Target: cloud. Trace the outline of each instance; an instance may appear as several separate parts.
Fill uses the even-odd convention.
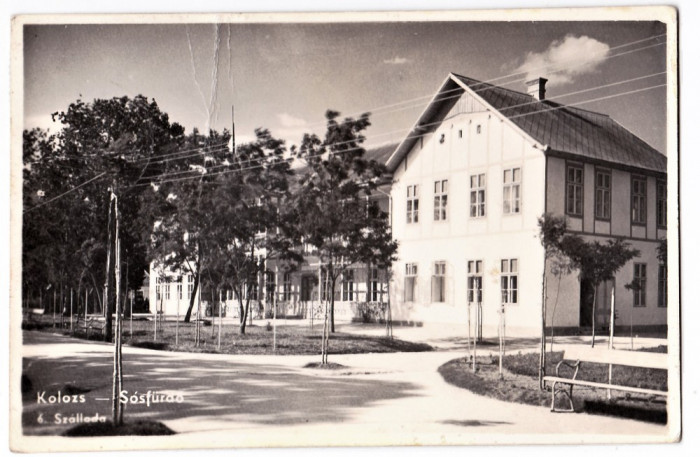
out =
[[[396,56],[391,59],[385,60],[382,62],[385,64],[396,65],[400,65],[405,64],[411,62],[411,60],[403,57],[400,57]]]
[[[281,125],[286,128],[297,128],[306,126],[307,122],[302,118],[296,117],[287,113],[281,113],[276,115]]]
[[[547,78],[549,87],[572,83],[577,76],[596,72],[609,53],[610,46],[595,39],[585,36],[566,35],[563,39],[553,41],[545,51],[541,53],[529,52],[517,70],[527,73],[527,79],[533,79],[541,76]]]
[[[311,128],[309,123],[305,119],[286,113],[276,114],[280,127],[271,129],[271,132],[275,137],[283,139],[288,147],[293,144],[298,144],[305,133],[310,133]]]

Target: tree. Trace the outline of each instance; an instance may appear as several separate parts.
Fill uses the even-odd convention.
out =
[[[161,165],[151,162],[154,156],[170,152],[175,148],[183,132],[179,124],[171,123],[155,102],[142,96],[94,100],[89,103],[79,100],[69,105],[68,109],[51,115],[61,126],[60,132],[50,136],[34,131],[25,132],[25,223],[24,238],[30,242],[23,248],[23,255],[29,259],[39,252],[44,259],[46,274],[62,285],[80,285],[81,271],[75,264],[104,265],[108,300],[104,303],[106,316],[112,316],[115,291],[120,289],[109,273],[115,260],[109,249],[112,244],[107,233],[111,197],[109,189],[118,192],[122,204],[121,246],[131,254],[126,260],[130,265],[129,287],[140,287],[146,266],[138,213],[143,187],[135,186],[145,174],[159,169]],[[81,246],[88,240],[102,245],[104,249],[93,249],[81,252]],[[109,317],[106,321],[105,340],[112,340],[112,323]],[[85,255],[93,256],[90,260],[84,259]]]
[[[608,240],[603,243],[597,241],[587,242],[578,235],[566,231],[566,224],[562,225],[562,219],[549,219],[551,223],[544,223],[540,224],[543,241],[547,239],[546,251],[548,246],[554,252],[559,252],[570,260],[572,269],[578,270],[580,281],[589,281],[593,288],[592,325],[592,340],[591,345],[595,346],[595,320],[597,289],[602,282],[614,279],[615,273],[620,269],[630,260],[639,255],[639,251],[631,247],[629,243],[620,239]],[[543,216],[545,222],[549,217]]]
[[[545,388],[543,379],[546,374],[546,342],[545,338],[546,326],[547,304],[547,292],[548,262],[551,267],[550,271],[558,276],[558,287],[552,314],[551,343],[553,347],[554,333],[554,315],[558,301],[558,292],[561,281],[562,274],[569,274],[571,271],[571,264],[567,256],[561,251],[560,246],[561,239],[567,234],[567,222],[565,217],[561,216],[555,216],[550,213],[544,213],[538,220],[540,242],[544,248],[544,266],[542,276],[542,307],[541,311],[542,315],[541,330],[540,353],[539,381],[541,390]]]
[[[338,123],[339,112],[328,110],[326,114],[327,130],[323,140],[312,134],[305,134],[297,155],[308,163],[309,171],[302,175],[296,202],[303,217],[301,221],[301,230],[305,241],[317,248],[330,290],[330,330],[334,333],[334,299],[332,291],[340,274],[354,261],[358,259],[357,250],[361,247],[349,243],[350,239],[358,239],[356,235],[367,228],[367,216],[368,206],[365,198],[377,185],[384,171],[384,167],[374,161],[364,159],[365,149],[361,146],[364,141],[363,131],[370,125],[369,114],[365,113],[357,119],[347,118]]]
[[[363,251],[363,242],[380,240],[378,230],[374,236],[368,236],[374,228],[369,223],[368,213],[375,211],[366,199],[377,186],[386,168],[374,161],[365,159],[364,138],[362,132],[370,125],[368,112],[357,118],[345,118],[342,122],[338,122],[339,113],[329,109],[326,113],[327,127],[324,140],[312,134],[305,134],[297,154],[309,164],[309,170],[301,176],[296,197],[296,204],[301,214],[300,228],[304,241],[317,249],[321,266],[321,272],[325,279],[326,308],[322,349],[322,363],[326,363],[329,334],[335,331],[334,312],[334,291],[338,278],[352,263],[361,259],[367,253]]]
[[[162,172],[145,176],[145,181],[151,183],[148,192],[144,192],[140,218],[144,225],[142,232],[147,246],[148,258],[157,268],[188,272],[193,277],[193,288],[184,321],[190,321],[197,295],[200,291],[202,274],[209,260],[210,236],[216,229],[216,222],[210,217],[220,211],[212,197],[217,179],[221,177],[221,173],[230,172],[232,152],[220,146],[228,142],[231,133],[225,131],[221,134],[211,130],[208,137],[201,136],[195,129],[183,142],[182,147],[191,153],[167,157],[161,161]]]
[[[299,215],[291,201],[289,179],[293,175],[289,162],[285,157],[284,142],[273,137],[267,129],[256,129],[256,140],[239,148],[232,160],[232,173],[219,177],[211,196],[218,210],[212,215],[213,227],[209,241],[212,245],[210,266],[222,283],[232,288],[239,305],[239,332],[244,335],[253,292],[260,291],[259,282],[268,272],[268,263],[300,262],[303,258],[295,249],[300,243],[300,236],[297,228]]]

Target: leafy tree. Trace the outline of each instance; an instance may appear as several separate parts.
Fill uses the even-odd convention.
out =
[[[260,290],[259,280],[264,277],[269,263],[301,262],[302,257],[295,249],[300,242],[298,223],[298,213],[291,203],[289,180],[292,174],[283,141],[273,138],[268,130],[256,129],[256,141],[240,146],[232,160],[232,173],[219,177],[212,198],[218,211],[212,214],[213,228],[209,241],[212,245],[211,254],[211,267],[222,282],[232,289],[239,305],[239,332],[244,335],[253,290]]]
[[[570,260],[572,269],[578,270],[581,281],[589,281],[594,290],[592,313],[593,318],[592,325],[592,346],[595,346],[595,318],[597,289],[600,283],[614,279],[615,273],[621,269],[628,261],[639,255],[639,251],[631,247],[629,243],[620,239],[608,240],[603,243],[597,241],[587,242],[578,235],[566,231],[565,218],[562,226],[562,219],[553,219],[544,217],[540,227],[545,250],[549,249],[553,252],[559,253]]]
[[[81,284],[84,268],[75,268],[76,265],[89,264],[92,273],[104,267],[109,299],[105,303],[107,317],[112,315],[112,305],[117,287],[109,274],[114,261],[108,247],[112,245],[107,233],[110,203],[109,187],[119,194],[122,226],[121,245],[129,255],[125,260],[129,265],[128,287],[140,287],[147,266],[141,232],[143,228],[138,217],[142,187],[134,186],[147,172],[161,168],[159,163],[152,163],[152,157],[171,152],[176,149],[183,132],[179,124],[171,123],[154,101],[138,96],[95,100],[89,103],[78,100],[65,110],[51,115],[61,126],[60,132],[50,136],[34,131],[25,132],[25,171],[25,222],[23,255],[28,259],[37,255],[44,258],[46,275],[61,286],[71,284],[75,287]],[[112,340],[112,320],[107,318],[105,339]],[[93,247],[81,249],[88,239]],[[101,243],[102,249],[93,248]]]
[[[148,258],[160,269],[186,272],[193,277],[193,288],[184,321],[190,321],[195,301],[201,287],[200,281],[208,277],[202,274],[206,268],[215,247],[209,241],[216,229],[216,222],[211,216],[222,210],[212,198],[217,182],[224,173],[231,171],[230,159],[233,153],[220,146],[226,144],[231,135],[226,131],[222,134],[210,130],[208,137],[203,137],[195,130],[182,144],[183,149],[190,150],[190,154],[171,156],[161,162],[164,171],[144,177],[149,184],[148,191],[144,192],[140,218],[148,229],[141,230],[147,244]]]
[[[362,146],[364,139],[362,132],[370,125],[368,113],[356,118],[346,118],[339,123],[339,113],[330,110],[326,112],[327,128],[324,140],[313,134],[305,134],[297,154],[309,164],[309,170],[301,176],[295,202],[303,217],[300,221],[300,228],[305,242],[310,244],[318,250],[319,257],[329,290],[322,356],[322,362],[326,363],[328,334],[335,331],[334,314],[334,289],[339,276],[354,262],[361,259],[367,252],[362,245],[352,242],[377,241],[379,235],[368,236],[373,227],[369,225],[368,212],[377,212],[367,202],[366,197],[376,188],[385,169],[382,165],[364,158],[365,150]]]

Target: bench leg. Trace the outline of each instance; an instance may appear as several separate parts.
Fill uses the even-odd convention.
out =
[[[555,381],[552,386],[552,395],[551,412],[574,412],[574,407],[572,398],[573,390],[573,385],[571,385],[567,388],[557,388],[557,382]],[[570,405],[569,409],[555,409],[555,399],[558,394],[564,394],[568,401]]]

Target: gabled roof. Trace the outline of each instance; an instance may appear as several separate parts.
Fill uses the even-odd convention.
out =
[[[544,153],[601,162],[613,165],[666,173],[666,157],[606,115],[560,104],[547,99],[539,101],[527,94],[482,82],[463,76],[451,73],[419,119],[415,126],[386,163],[390,171],[394,171],[405,155],[411,150],[421,134],[435,130],[441,120],[458,100],[459,96],[466,91],[498,113],[501,118],[505,118],[541,146],[546,146]]]

